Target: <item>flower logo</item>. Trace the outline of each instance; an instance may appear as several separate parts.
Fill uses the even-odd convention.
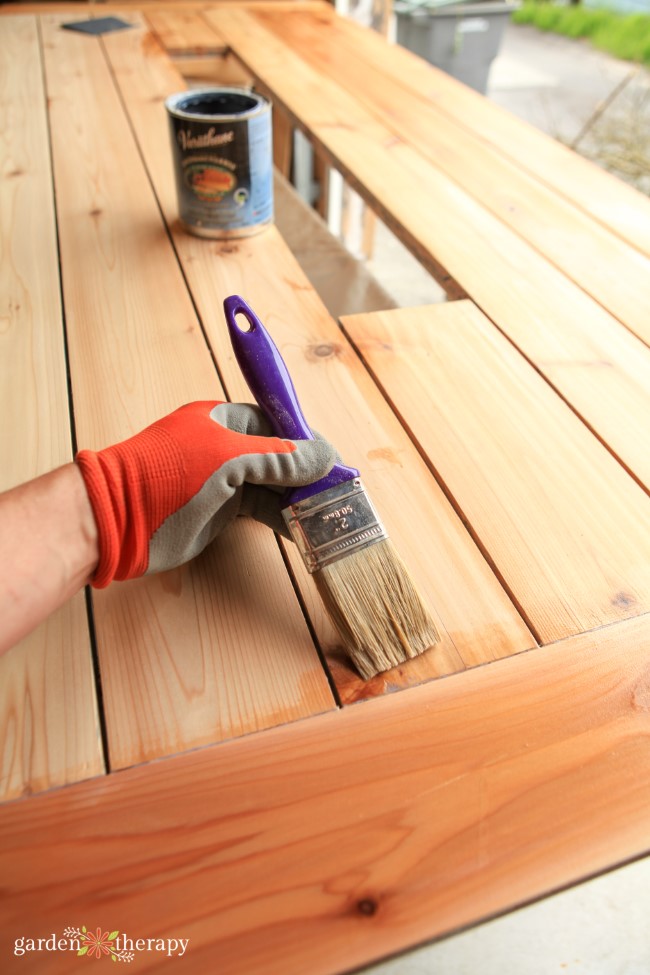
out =
[[[119,931],[103,932],[99,926],[94,933],[87,931],[86,926],[80,928],[65,928],[64,937],[73,938],[79,941],[80,946],[76,956],[94,957],[98,959],[104,956],[109,956],[115,962],[129,962],[133,960],[134,953],[117,947],[115,943],[119,935]]]
[[[101,929],[98,927],[95,934],[87,933],[85,939],[86,944],[79,950],[78,955],[88,954],[88,957],[96,956],[97,958],[101,957],[101,954],[110,955],[111,951],[110,943],[115,940],[119,932],[115,932],[102,934]]]

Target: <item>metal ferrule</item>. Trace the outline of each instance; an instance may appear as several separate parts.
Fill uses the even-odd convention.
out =
[[[284,509],[283,514],[292,537],[299,549],[309,572],[313,573],[355,551],[359,551],[379,541],[385,540],[388,536],[360,480],[354,479],[326,490]]]

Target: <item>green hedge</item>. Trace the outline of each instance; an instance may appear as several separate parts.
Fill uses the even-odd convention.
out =
[[[603,9],[590,9],[579,6],[557,6],[550,2],[531,2],[527,0],[513,15],[513,22],[523,24],[529,24],[540,29],[560,34],[572,38],[588,38],[594,46],[618,58],[650,65],[650,16],[642,14],[622,15]]]

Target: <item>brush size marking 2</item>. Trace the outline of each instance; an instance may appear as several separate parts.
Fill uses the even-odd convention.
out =
[[[346,516],[353,514],[354,509],[350,504],[343,507],[327,513],[322,516],[322,521],[325,522],[334,521],[337,523],[334,530],[337,532],[341,530],[347,530],[350,526]]]

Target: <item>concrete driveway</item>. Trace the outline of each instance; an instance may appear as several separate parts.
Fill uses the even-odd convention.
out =
[[[492,63],[487,94],[494,101],[556,138],[646,193],[650,194],[650,70],[634,64],[618,60],[593,48],[587,41],[569,39],[521,25],[509,24],[506,28],[498,56]]]

